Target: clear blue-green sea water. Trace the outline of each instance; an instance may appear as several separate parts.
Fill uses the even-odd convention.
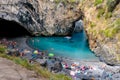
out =
[[[73,33],[70,39],[65,37],[35,37],[31,38],[28,40],[28,44],[32,47],[36,49],[39,49],[41,51],[47,51],[49,53],[53,53],[57,56],[68,58],[73,59],[84,60],[88,61],[89,60],[93,61],[91,60],[97,60],[97,58],[89,48],[89,46],[86,35],[84,31],[77,33]]]

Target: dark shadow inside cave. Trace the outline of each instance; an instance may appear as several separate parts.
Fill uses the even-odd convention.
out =
[[[29,36],[31,36],[29,32],[22,26],[16,22],[14,21],[10,21],[3,19],[0,18],[0,37],[14,38],[15,37]]]

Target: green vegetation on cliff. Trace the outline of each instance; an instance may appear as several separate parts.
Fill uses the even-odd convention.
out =
[[[83,12],[84,10],[85,19],[84,17],[85,28],[87,32],[89,40],[89,42],[91,50],[95,51],[99,51],[95,54],[98,55],[102,55],[106,61],[107,62],[111,64],[120,64],[120,45],[119,47],[120,43],[120,0],[83,0],[79,5],[79,9],[80,7]],[[99,43],[96,43],[97,42]],[[98,49],[100,50],[97,50]]]
[[[68,3],[66,2],[73,3],[77,1],[75,0],[55,0],[53,1],[57,3],[63,2],[64,3]]]
[[[4,53],[6,50],[5,46],[1,45],[0,46],[0,53]]]
[[[120,1],[118,0],[107,0],[105,3],[105,0],[95,0],[94,5],[95,3],[95,7],[97,7],[98,11],[97,17],[100,18],[101,16],[105,17],[105,19],[112,17],[113,12],[112,14],[113,11],[119,3]],[[103,6],[103,1],[105,4]],[[100,4],[101,4],[100,6],[99,4]],[[98,4],[99,6],[98,8]]]
[[[118,3],[119,5],[120,0],[107,0],[107,10],[108,12],[112,12],[115,8],[117,5]]]
[[[113,23],[112,23],[110,27],[107,27],[104,31],[105,36],[108,37],[112,38],[117,34],[120,32],[120,19],[115,20]]]
[[[94,4],[95,6],[102,3],[104,1],[102,0],[95,0]]]
[[[103,17],[104,12],[105,14],[105,9],[103,8],[99,9],[98,12],[97,16],[99,19],[102,15]]]

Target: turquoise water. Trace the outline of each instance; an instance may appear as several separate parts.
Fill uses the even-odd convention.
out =
[[[28,44],[34,48],[38,49],[42,51],[48,51],[48,53],[52,52],[53,53],[57,56],[65,57],[68,58],[73,59],[88,60],[95,60],[97,59],[94,54],[90,51],[86,36],[85,32],[83,31],[79,33],[74,33],[71,37],[71,39],[69,39],[65,37],[35,37],[31,38],[28,40]]]

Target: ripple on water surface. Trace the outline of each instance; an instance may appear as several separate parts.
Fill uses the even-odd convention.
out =
[[[64,37],[35,37],[31,38],[28,40],[28,44],[32,47],[38,49],[42,51],[47,50],[49,54],[49,52],[51,52],[55,54],[57,56],[66,57],[72,59],[77,59],[89,61],[97,60],[97,56],[96,58],[95,56],[91,51],[89,48],[88,42],[87,41],[86,36],[84,32],[79,32],[81,33],[75,33],[70,37],[72,38]]]

